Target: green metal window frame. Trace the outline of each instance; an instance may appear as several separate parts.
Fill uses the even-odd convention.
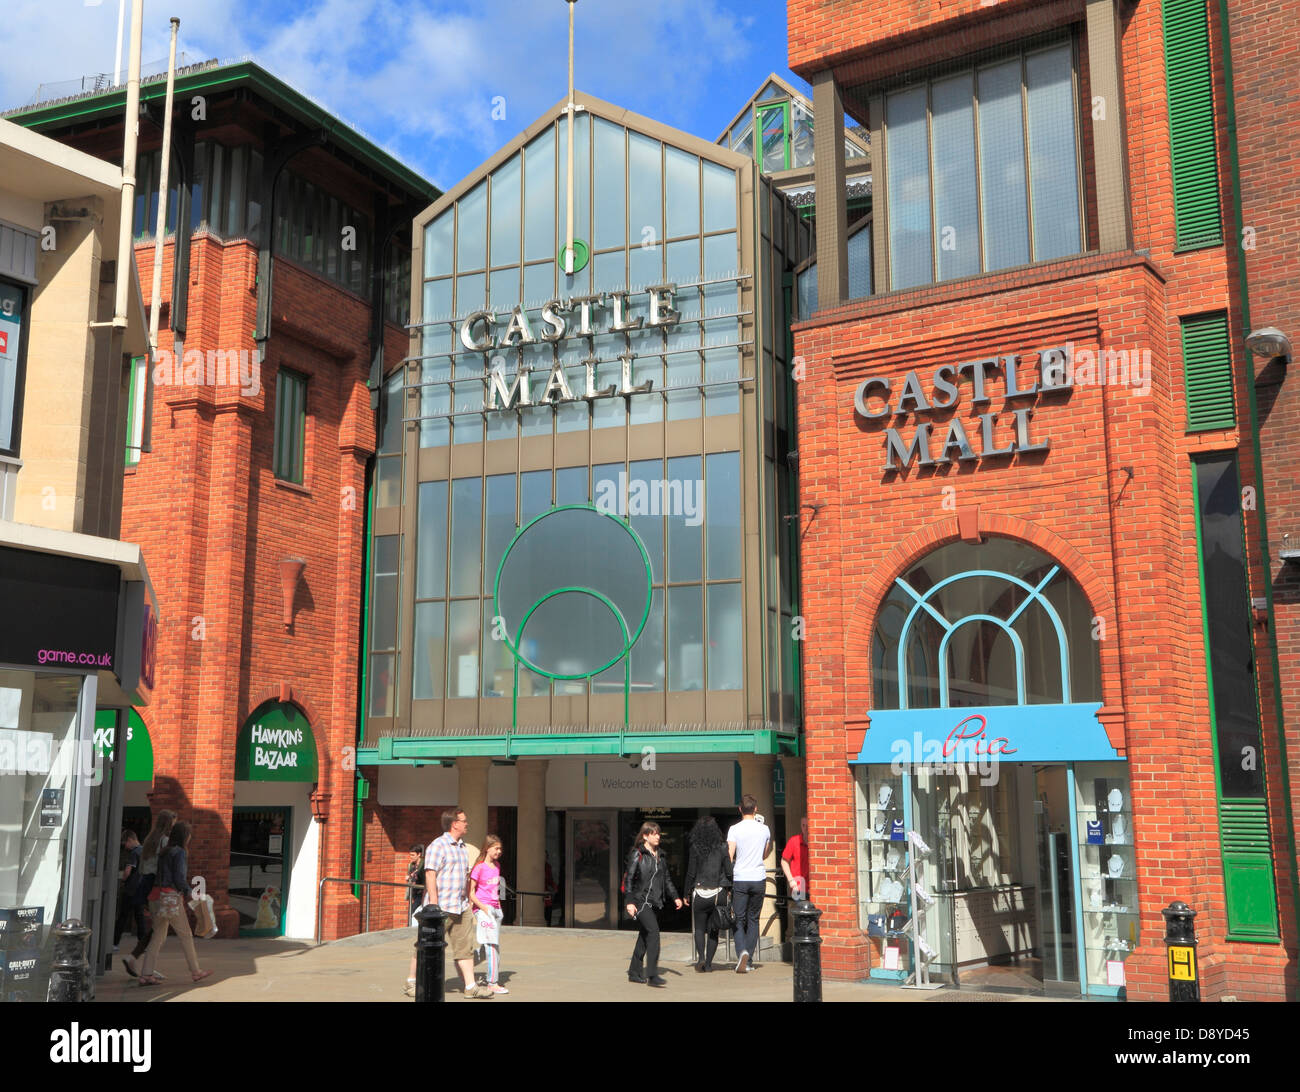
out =
[[[280,368],[277,375],[273,469],[277,479],[301,485],[304,480],[307,384],[308,380],[306,376],[286,368]]]
[[[130,363],[127,409],[127,430],[124,461],[125,467],[134,467],[139,463],[143,445],[144,420],[147,415],[147,407],[143,406],[141,386],[147,396],[148,382],[146,357],[133,357]]]
[[[1207,0],[1162,0],[1167,102],[1170,132],[1170,155],[1173,183],[1176,251],[1197,249],[1220,244],[1223,240],[1223,223],[1216,148],[1213,75],[1209,39]]]
[[[763,119],[766,115],[780,111],[782,115],[782,161],[781,170],[789,169],[791,165],[791,105],[789,99],[776,99],[756,102],[753,109],[754,123],[755,158],[761,173],[768,173],[763,147]]]
[[[1230,941],[1261,942],[1280,942],[1275,872],[1269,827],[1267,799],[1225,797],[1223,793],[1208,612],[1205,608],[1207,597],[1203,524],[1199,491],[1201,467],[1199,458],[1191,459],[1192,478],[1192,497],[1195,520],[1199,591],[1202,610],[1202,633],[1206,673],[1206,690],[1213,761],[1228,930],[1226,939]],[[1272,897],[1272,919],[1262,925],[1243,920],[1250,900],[1259,898],[1261,880]],[[1243,539],[1243,560],[1245,556],[1244,522],[1238,517]],[[1236,453],[1212,452],[1205,457],[1219,457]],[[1262,768],[1263,757],[1261,745],[1259,759]]]
[[[1182,317],[1180,321],[1188,431],[1220,430],[1234,427],[1236,423],[1231,346],[1227,312],[1216,312],[1203,315]]]
[[[515,634],[505,631],[504,640],[514,660],[512,700],[512,732],[518,729],[519,668],[522,661],[531,671],[551,680],[576,680],[592,678],[622,661],[624,665],[624,727],[630,722],[630,651],[645,629],[653,602],[653,574],[651,561],[645,545],[627,518],[621,518],[589,503],[555,506],[535,517],[515,532],[502,555],[494,578],[492,599],[494,616],[501,617],[499,593],[501,576],[511,552],[524,534],[533,526],[543,520],[569,510],[588,511],[612,521],[629,535],[641,556],[646,580],[646,602],[635,632],[630,632],[626,621],[614,603],[599,591],[583,586],[566,586],[550,590],[534,601],[524,615]],[[527,660],[519,650],[527,623],[533,614],[549,599],[564,593],[579,593],[595,598],[607,606],[618,622],[623,638],[621,650],[597,668],[573,674],[555,674]]]

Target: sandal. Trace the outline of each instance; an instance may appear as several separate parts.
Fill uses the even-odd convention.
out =
[[[214,972],[211,970],[202,970],[191,975],[193,983],[197,983],[211,976]]]

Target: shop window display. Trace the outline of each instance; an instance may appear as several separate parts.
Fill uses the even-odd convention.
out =
[[[903,794],[903,778],[885,765],[858,769],[856,781],[858,832],[858,887],[860,894],[860,923],[876,947],[876,965],[887,972],[901,972],[906,969],[908,953],[903,931],[909,918],[911,897],[904,884],[908,850]]]
[[[1138,946],[1140,925],[1133,829],[1133,812],[1127,768],[1123,763],[1093,763],[1076,766],[1077,821],[1083,910],[1083,938],[1087,981],[1091,985],[1122,988],[1125,984],[1124,962]]]

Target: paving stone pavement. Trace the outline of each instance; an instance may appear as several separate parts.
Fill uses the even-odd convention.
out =
[[[179,945],[169,937],[157,966],[169,978],[159,986],[139,987],[115,957],[112,969],[97,981],[97,1002],[359,1002],[410,1002],[402,995],[416,930],[408,928],[373,933],[321,945],[286,939],[196,940],[200,964],[215,973],[201,984],[192,984]],[[689,942],[665,935],[667,952],[678,958],[661,964],[668,985],[663,990],[627,982],[626,973],[635,933],[505,926],[502,931],[502,982],[511,993],[473,1003],[482,1005],[536,1001],[661,1002],[676,1001],[792,1001],[792,967],[773,961],[744,976],[735,974],[731,962],[709,974],[696,973],[689,964]],[[886,985],[825,981],[822,998],[831,1001],[1042,1000],[1038,998],[944,990],[926,993]],[[458,979],[448,978],[448,998],[461,1001]]]

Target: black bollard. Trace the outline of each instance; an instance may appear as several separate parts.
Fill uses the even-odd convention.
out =
[[[445,933],[447,916],[438,906],[424,906],[416,915],[418,925],[416,945],[416,978],[415,1001],[420,1002],[445,1001]]]
[[[1194,921],[1197,912],[1178,899],[1162,910],[1166,925],[1165,943],[1167,951],[1169,998],[1171,1002],[1200,1002],[1200,997],[1196,939]]]
[[[53,1002],[81,1002],[90,998],[89,982],[90,968],[86,955],[87,946],[92,930],[75,918],[60,924],[52,930],[54,941],[53,966],[50,980],[49,1000]]]
[[[793,975],[793,1001],[798,1002],[822,1002],[821,977],[819,919],[822,913],[808,900],[796,902],[794,912],[794,932],[792,940]]]

